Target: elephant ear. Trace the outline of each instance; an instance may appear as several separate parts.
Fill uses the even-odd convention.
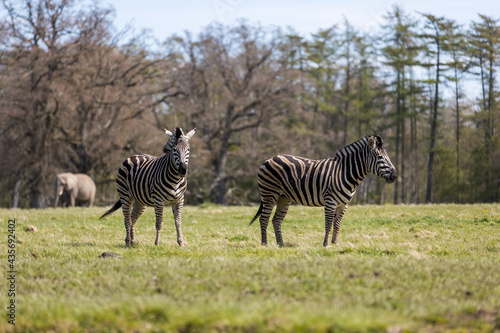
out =
[[[67,185],[68,181],[67,177],[64,175],[60,175],[59,178],[61,184],[63,185]]]

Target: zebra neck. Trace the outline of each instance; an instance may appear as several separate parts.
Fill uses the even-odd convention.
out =
[[[164,176],[171,181],[177,182],[184,178],[180,176],[174,164],[174,160],[170,152],[164,154],[159,157],[158,161],[161,165],[161,166],[164,171]]]
[[[355,191],[356,187],[360,184],[369,173],[368,168],[366,162],[366,150],[352,145],[344,147],[338,151],[335,157],[341,168],[341,172],[349,185],[351,185],[352,190]]]

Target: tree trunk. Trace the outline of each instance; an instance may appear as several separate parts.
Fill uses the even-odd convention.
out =
[[[401,73],[399,69],[397,69],[397,83],[396,90],[397,88],[396,105],[396,136],[395,141],[396,139],[395,146],[396,149],[395,154],[395,166],[397,170],[399,166],[399,155],[400,133],[400,125],[401,103]],[[397,178],[394,184],[394,204],[398,204],[399,190],[399,182]]]
[[[226,194],[227,192],[226,183],[227,179],[226,175],[227,149],[223,147],[217,159],[215,168],[216,170],[216,176],[214,182],[212,186],[214,190],[215,198],[215,203],[221,205],[227,205],[227,198]]]
[[[227,114],[225,120],[225,127],[224,132],[221,139],[221,147],[217,157],[215,159],[215,171],[216,173],[214,182],[212,186],[215,192],[215,203],[222,205],[227,205],[227,178],[226,171],[227,161],[227,157],[229,149],[229,143],[230,137],[232,133],[231,128],[233,111],[234,113],[235,104],[229,101],[227,108]]]
[[[439,101],[439,89],[440,67],[440,52],[439,39],[436,40],[437,46],[436,74],[435,83],[435,97],[434,97],[431,120],[431,128],[430,141],[429,158],[427,176],[427,184],[426,199],[426,203],[432,203],[432,192],[433,170],[433,166],[435,151],[435,146],[437,130],[438,107]]]
[[[413,169],[410,178],[410,185],[411,189],[409,201],[412,203],[417,203],[418,199],[418,172],[417,143],[417,118],[416,103],[416,99],[414,95],[415,91],[413,72],[413,70],[410,70],[410,154],[412,157],[412,165]]]
[[[12,208],[18,208],[18,203],[20,194],[20,190],[21,180],[17,180],[15,184],[13,197],[13,201]]]
[[[455,89],[456,95],[455,99],[456,105],[456,169],[456,197],[457,203],[460,203],[461,199],[460,173],[460,120],[459,97],[459,93],[458,74],[458,70],[455,66]]]
[[[349,95],[350,91],[350,81],[351,77],[350,70],[350,61],[348,58],[348,61],[346,69],[346,75],[345,92],[344,117],[344,128],[343,145],[347,145],[347,141],[348,135],[347,137],[348,125],[349,101],[350,99]]]
[[[404,68],[403,67],[402,80],[402,87],[403,93],[401,103],[401,109],[399,119],[401,130],[400,136],[401,156],[400,169],[398,169],[398,175],[401,180],[400,193],[401,200],[400,202],[404,204],[406,200],[405,191],[405,162],[406,158],[405,153],[405,143],[406,131],[405,127],[406,115],[406,101],[407,93],[405,83],[406,83],[405,74]]]
[[[493,68],[494,64],[493,45],[490,44],[490,52],[488,55],[489,68],[488,69],[488,90],[487,115],[485,135],[485,150],[487,153],[487,157],[485,175],[484,180],[486,181],[486,185],[487,197],[491,197],[493,194],[496,187],[494,183],[496,182],[495,176],[491,177],[490,169],[491,165],[491,159],[493,127],[492,113],[494,101],[494,78],[493,74],[495,69]]]
[[[30,192],[31,200],[31,207],[37,209],[46,208],[46,203],[45,196],[43,192],[43,186],[42,181],[38,179],[34,185],[31,189],[31,194]]]

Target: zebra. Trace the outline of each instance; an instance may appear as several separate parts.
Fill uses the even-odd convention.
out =
[[[133,155],[125,160],[118,171],[116,179],[118,193],[120,198],[111,208],[99,218],[102,219],[122,207],[126,232],[125,241],[127,248],[135,243],[135,225],[139,217],[144,211],[146,206],[154,206],[156,218],[156,236],[155,245],[160,244],[160,234],[163,224],[163,209],[165,205],[172,205],[173,212],[177,235],[177,243],[182,247],[184,242],[181,227],[181,212],[184,202],[184,195],[187,185],[186,175],[188,170],[188,165],[190,149],[189,141],[195,133],[196,127],[185,135],[180,127],[176,127],[174,133],[164,129],[169,138],[163,149],[163,154],[158,157],[145,154]]]
[[[260,215],[260,221],[262,245],[267,245],[267,228],[270,216],[274,206],[278,205],[272,221],[277,242],[280,247],[284,246],[281,230],[282,222],[287,213],[289,205],[293,202],[306,206],[325,207],[325,236],[323,244],[326,248],[333,223],[334,227],[332,238],[332,243],[336,243],[342,219],[350,202],[354,195],[357,187],[370,171],[371,172],[385,179],[387,183],[393,183],[397,177],[397,172],[383,146],[383,141],[380,136],[372,134],[364,137],[340,149],[333,158],[319,160],[315,160],[289,155],[277,155],[265,161],[260,167],[258,173],[258,184],[261,196],[261,202],[257,213],[250,223],[250,226]]]

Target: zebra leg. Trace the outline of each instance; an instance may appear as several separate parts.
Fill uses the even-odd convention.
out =
[[[274,230],[275,232],[276,240],[279,246],[282,247],[284,246],[283,238],[282,237],[281,228],[282,222],[286,215],[289,207],[292,201],[288,198],[284,196],[280,196],[277,201],[277,208],[272,221]]]
[[[325,205],[325,236],[323,244],[324,247],[328,247],[329,235],[331,231],[336,210],[336,206],[335,203],[331,202],[327,202]]]
[[[160,241],[160,233],[163,226],[163,212],[164,204],[162,200],[155,200],[154,203],[154,207],[156,219],[156,225],[155,223],[156,230],[156,234],[155,245],[159,245]]]
[[[172,211],[174,216],[174,220],[177,234],[177,242],[179,246],[183,246],[184,242],[182,232],[182,226],[181,213],[183,206],[184,200],[184,196],[182,196],[177,202],[172,205]]]
[[[123,198],[123,197],[120,199],[122,203],[122,209],[124,217],[124,223],[126,231],[126,234],[125,243],[128,248],[131,244],[131,214],[132,202],[133,202],[132,198]]]
[[[131,245],[134,245],[135,241],[135,225],[140,215],[144,212],[146,206],[142,204],[135,200],[132,211],[131,216],[130,237],[130,241]]]
[[[268,224],[273,208],[276,203],[276,199],[274,197],[270,198],[265,198],[267,199],[262,198],[262,210],[259,222],[260,222],[261,232],[261,244],[265,246],[267,245],[267,230]]]
[[[335,244],[337,240],[338,233],[340,228],[341,222],[346,210],[347,210],[348,205],[347,204],[342,206],[338,206],[336,211],[335,213],[334,228],[332,238],[332,244]]]

